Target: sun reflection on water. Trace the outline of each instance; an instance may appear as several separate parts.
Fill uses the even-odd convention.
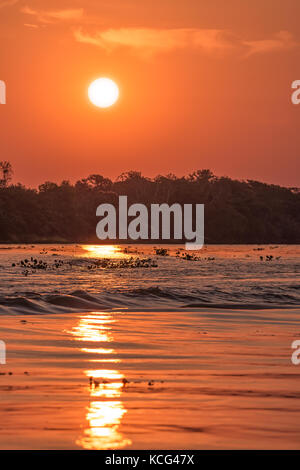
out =
[[[106,369],[91,369],[84,372],[86,376],[90,378],[91,383],[90,388],[90,395],[92,400],[87,408],[86,418],[87,426],[84,430],[82,435],[76,442],[77,445],[86,449],[95,449],[99,450],[112,449],[120,449],[130,445],[131,441],[125,438],[119,429],[123,417],[127,412],[121,399],[122,392],[124,386],[122,380],[125,376],[116,369],[107,367],[121,361],[119,358],[113,357],[116,353],[115,349],[106,347],[105,343],[110,343],[113,339],[111,333],[111,324],[115,322],[111,314],[93,312],[92,313],[81,317],[77,326],[73,328],[71,332],[75,340],[85,342],[101,343],[98,349],[94,343],[92,347],[84,347],[80,350],[89,354],[103,355],[103,358],[99,359],[92,358],[88,361],[92,363],[99,362],[106,363]]]
[[[109,324],[116,322],[111,315],[92,313],[94,314],[88,314],[81,318],[77,326],[73,327],[71,332],[76,340],[80,341],[89,342],[104,342],[104,343],[112,341]]]
[[[116,245],[82,245],[83,250],[85,250],[91,257],[98,258],[96,257],[103,258],[113,258],[124,257],[124,255],[122,252],[121,247],[120,247]]]
[[[96,401],[90,403],[87,415],[87,419],[89,423],[89,427],[84,431],[85,437],[82,437],[78,442],[84,449],[120,449],[131,444],[130,440],[124,438],[122,434],[118,430],[119,425],[123,416],[126,412],[121,401]]]

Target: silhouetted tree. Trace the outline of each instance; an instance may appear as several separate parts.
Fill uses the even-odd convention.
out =
[[[205,239],[207,243],[300,243],[300,193],[298,188],[286,188],[251,180],[245,181],[233,180],[227,177],[217,177],[209,169],[198,170],[188,176],[178,177],[172,174],[158,176],[152,179],[143,176],[140,172],[134,171],[122,173],[116,182],[95,173],[72,184],[68,180],[61,183],[46,182],[35,189],[29,189],[19,184],[9,185],[12,174],[11,165],[7,162],[0,162],[0,243],[70,242],[94,243],[98,241],[95,232],[97,222],[96,209],[100,203],[110,203],[118,206],[118,195],[127,195],[129,204],[137,202],[142,203],[149,207],[153,203],[205,204]]]
[[[2,176],[0,179],[0,187],[6,187],[11,180],[12,178],[13,172],[11,164],[7,161],[0,161],[0,171],[2,175]]]

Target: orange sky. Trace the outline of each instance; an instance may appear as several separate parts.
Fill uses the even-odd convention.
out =
[[[211,168],[216,174],[246,179],[255,179],[292,186],[299,186],[300,106],[291,105],[291,82],[300,78],[300,0],[24,0],[0,0],[1,31],[0,78],[7,84],[7,105],[0,105],[1,159],[10,160],[14,168],[16,181],[35,186],[47,180],[78,179],[95,172],[114,178],[126,170],[140,170],[147,176],[172,172],[178,175],[187,174],[198,168]],[[102,110],[93,106],[87,99],[87,87],[92,80],[102,76],[110,77],[119,84],[121,97],[118,103],[110,109]]]

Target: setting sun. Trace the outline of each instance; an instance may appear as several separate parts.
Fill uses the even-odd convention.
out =
[[[9,451],[9,458],[28,456],[29,466],[34,452],[59,462],[61,456],[50,451],[72,451],[87,466],[141,469],[145,465],[160,470],[160,465],[197,467],[204,455],[228,457],[228,465],[234,459],[265,454],[267,458],[300,450],[300,27],[300,0],[0,0],[0,315],[0,453]]]
[[[94,105],[98,107],[105,108],[112,106],[118,99],[119,95],[119,88],[115,82],[108,78],[99,78],[91,83],[88,90],[88,95],[90,100]]]

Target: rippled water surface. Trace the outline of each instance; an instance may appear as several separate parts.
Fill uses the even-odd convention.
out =
[[[196,253],[199,259],[195,261],[187,261],[181,257],[186,253],[179,247],[170,247],[169,256],[155,256],[153,246],[131,247],[132,254],[124,254],[124,248],[116,246],[57,246],[15,247],[2,245],[0,251],[0,314],[11,310],[20,312],[27,311],[43,312],[62,311],[69,309],[111,308],[121,306],[133,308],[174,308],[186,306],[199,306],[204,304],[262,306],[280,306],[300,305],[300,246],[208,246]],[[131,258],[150,259],[149,268],[119,268],[117,263]],[[11,265],[32,258],[47,263],[48,270],[33,270]],[[94,267],[93,262],[106,259],[116,262],[113,268]],[[153,260],[158,267],[150,267]],[[271,261],[266,261],[266,257],[272,256]],[[55,261],[61,263],[57,268]]]
[[[1,333],[8,345],[8,364],[1,369],[6,375],[0,376],[1,421],[0,434],[0,448],[82,448],[91,449],[146,448],[300,448],[300,385],[298,368],[290,363],[291,343],[296,336],[300,337],[299,311],[236,312],[215,310],[208,312],[94,312],[81,314],[29,316],[24,324],[18,316],[1,318]]]
[[[181,259],[183,253],[174,246],[167,257],[153,256],[153,247],[138,247],[139,253],[124,254],[118,247],[45,246],[41,247],[1,247],[0,258],[1,297],[0,302],[0,337],[7,345],[7,365],[0,365],[0,448],[39,449],[130,449],[134,448],[159,449],[300,448],[300,394],[299,367],[291,363],[292,341],[300,339],[299,276],[299,247],[210,247],[197,254],[201,259],[190,261]],[[147,267],[120,267],[118,261],[131,258],[152,258]],[[48,269],[32,270],[16,264],[30,258],[46,261]],[[106,258],[114,264],[94,268],[93,263]],[[58,258],[64,261],[56,268]],[[159,267],[151,267],[152,260]],[[274,257],[266,262],[266,256]]]

